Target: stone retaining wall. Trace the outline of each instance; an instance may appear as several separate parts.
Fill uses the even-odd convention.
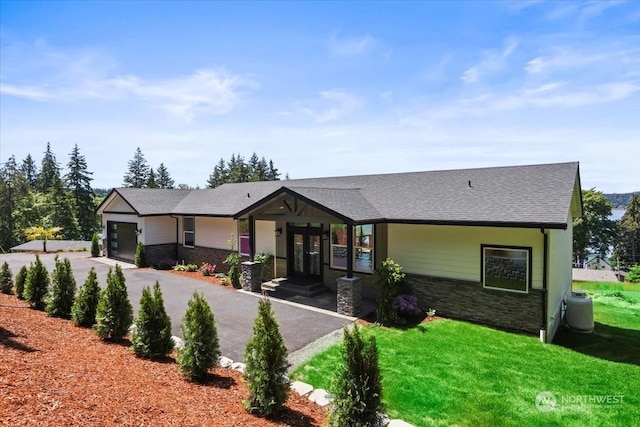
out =
[[[544,294],[542,290],[530,289],[527,294],[496,290],[485,289],[480,282],[476,282],[417,275],[407,273],[406,280],[414,295],[418,298],[420,306],[425,311],[430,308],[435,309],[437,314],[447,317],[476,322],[508,329],[519,330],[537,334],[543,325],[543,310]]]

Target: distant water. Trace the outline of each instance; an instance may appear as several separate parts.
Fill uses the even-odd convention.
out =
[[[612,212],[611,216],[609,218],[612,220],[620,220],[624,214],[625,213],[625,209],[613,209]]]

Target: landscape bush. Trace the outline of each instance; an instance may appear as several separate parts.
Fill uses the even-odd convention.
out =
[[[75,297],[76,289],[76,284],[71,265],[68,257],[61,261],[56,255],[55,266],[52,275],[51,285],[49,289],[49,295],[47,301],[46,310],[49,316],[65,318],[70,318]]]
[[[198,266],[195,264],[176,264],[173,268],[173,270],[177,271],[186,272],[194,272],[198,271]]]
[[[100,256],[100,253],[99,238],[97,233],[94,233],[92,237],[91,244],[91,255],[92,257],[96,257]]]
[[[233,234],[228,242],[228,245],[230,252],[223,262],[225,264],[230,266],[228,273],[229,280],[234,288],[239,289],[241,288],[241,279],[240,266],[241,256],[235,248],[235,239]]]
[[[397,311],[399,315],[407,320],[411,320],[419,317],[424,313],[419,306],[418,300],[415,296],[406,294],[402,294],[397,296],[394,300],[394,306]]]
[[[141,268],[146,266],[144,248],[143,244],[139,241],[136,246],[136,251],[134,257],[134,263],[136,267]]]
[[[273,416],[281,412],[284,406],[289,388],[289,384],[286,375],[289,364],[287,360],[287,350],[277,322],[269,300],[261,299],[258,306],[258,315],[254,322],[252,338],[247,342],[245,349],[245,365],[244,377],[250,392],[250,396],[244,403],[248,412],[266,416]]]
[[[5,261],[0,269],[0,292],[7,294],[12,294],[13,290],[13,275],[11,271],[7,262]]]
[[[142,292],[138,314],[134,322],[135,326],[132,334],[131,341],[134,352],[139,356],[154,359],[166,357],[172,350],[174,346],[171,331],[171,321],[165,310],[162,294],[158,281],[156,281],[152,293],[149,287],[145,287]]]
[[[381,407],[382,392],[381,377],[378,361],[378,351],[376,342],[374,337],[364,338],[361,334],[356,322],[351,333],[345,326],[343,342],[340,349],[342,363],[337,367],[336,375],[332,384],[332,391],[335,397],[331,407],[329,418],[329,425],[333,427],[354,426],[378,426],[378,417],[377,412]]]
[[[48,292],[50,281],[49,273],[48,272],[42,263],[38,255],[36,253],[36,260],[29,270],[27,276],[25,283],[24,296],[26,301],[28,301],[32,307],[38,310],[44,310],[45,306],[45,298]]]
[[[72,307],[71,313],[73,323],[77,326],[90,327],[94,325],[96,321],[96,312],[100,297],[100,288],[97,279],[97,275],[94,268],[92,266],[84,283],[80,288]]]
[[[18,272],[15,278],[15,292],[17,296],[20,300],[24,299],[24,288],[28,273],[28,268],[23,265]]]
[[[173,259],[164,259],[157,263],[154,267],[155,269],[162,270],[170,270],[174,268],[177,264],[177,261]]]
[[[215,273],[216,266],[212,264],[208,263],[203,263],[199,270],[203,276],[213,276]]]
[[[187,310],[181,324],[181,328],[184,345],[178,352],[177,359],[181,370],[191,381],[202,381],[206,379],[208,370],[216,364],[220,355],[217,330],[214,315],[203,295],[195,292],[188,304]]]
[[[96,322],[94,329],[97,335],[103,340],[119,341],[127,334],[133,318],[133,312],[131,304],[128,298],[124,275],[120,266],[116,265],[114,273],[110,268],[107,275],[107,284],[105,288],[101,293],[96,312]]]
[[[395,298],[401,293],[401,285],[405,275],[402,271],[402,267],[391,259],[387,258],[379,267],[375,269],[374,274],[375,282],[379,289],[379,294],[377,308],[377,322],[383,325],[394,325],[404,323],[401,318],[395,305]]]
[[[256,262],[261,262],[261,281],[266,282],[272,280],[274,277],[274,264],[273,266],[274,259],[274,255],[267,253],[257,253],[254,258]]]
[[[634,265],[629,271],[626,277],[626,281],[630,283],[640,283],[640,265]]]

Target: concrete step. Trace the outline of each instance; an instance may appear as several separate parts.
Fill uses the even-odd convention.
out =
[[[327,290],[323,284],[318,282],[296,283],[295,278],[293,281],[287,278],[276,278],[269,282],[262,283],[262,290],[271,291],[282,290],[292,294],[308,297],[313,297],[322,294]]]

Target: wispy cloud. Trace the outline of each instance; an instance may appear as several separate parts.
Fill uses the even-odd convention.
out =
[[[299,103],[300,111],[312,117],[317,123],[323,123],[338,120],[350,114],[360,106],[361,102],[357,96],[341,89],[333,89],[319,92],[319,98]]]
[[[343,36],[335,31],[330,37],[328,44],[328,48],[330,52],[336,55],[349,56],[355,56],[364,54],[374,49],[379,42],[379,41],[369,34],[365,34],[360,36]]]
[[[498,50],[487,50],[482,52],[480,62],[466,70],[461,77],[462,81],[468,84],[476,83],[482,78],[488,75],[493,74],[502,70],[507,66],[507,58],[515,51],[519,44],[517,40],[513,38],[508,38],[505,42],[505,48]]]

